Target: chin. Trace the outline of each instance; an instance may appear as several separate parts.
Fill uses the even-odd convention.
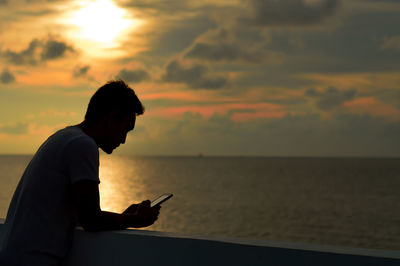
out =
[[[114,149],[113,148],[109,148],[101,147],[101,148],[104,152],[108,154],[112,154],[112,153]]]

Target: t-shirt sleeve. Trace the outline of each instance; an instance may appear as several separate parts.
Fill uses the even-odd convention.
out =
[[[94,141],[87,137],[80,137],[73,140],[67,145],[66,150],[66,154],[67,170],[69,174],[71,183],[73,184],[79,181],[86,180],[96,181],[98,185],[100,183],[99,176],[99,153],[97,145]]]

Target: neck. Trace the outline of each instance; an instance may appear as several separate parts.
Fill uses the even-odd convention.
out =
[[[101,132],[100,128],[100,125],[96,123],[89,123],[89,122],[85,120],[79,124],[75,125],[78,127],[87,135],[93,138],[98,145],[99,141],[98,143],[99,139],[101,138],[99,132]]]

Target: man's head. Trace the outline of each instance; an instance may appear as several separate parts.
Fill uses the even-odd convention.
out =
[[[90,100],[85,117],[85,123],[97,129],[96,136],[97,136],[96,141],[99,147],[105,152],[109,154],[117,147],[121,144],[125,143],[127,133],[134,128],[137,114],[138,115],[144,114],[144,108],[134,91],[122,80],[108,82],[97,90]]]

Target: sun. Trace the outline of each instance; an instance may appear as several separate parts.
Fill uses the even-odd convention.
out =
[[[117,6],[110,0],[99,0],[95,1],[79,2],[81,8],[75,12],[70,20],[71,23],[77,27],[79,32],[78,35],[82,38],[95,42],[111,45],[113,44],[115,40],[122,32],[135,24],[138,24],[138,21],[128,18],[125,10]]]

